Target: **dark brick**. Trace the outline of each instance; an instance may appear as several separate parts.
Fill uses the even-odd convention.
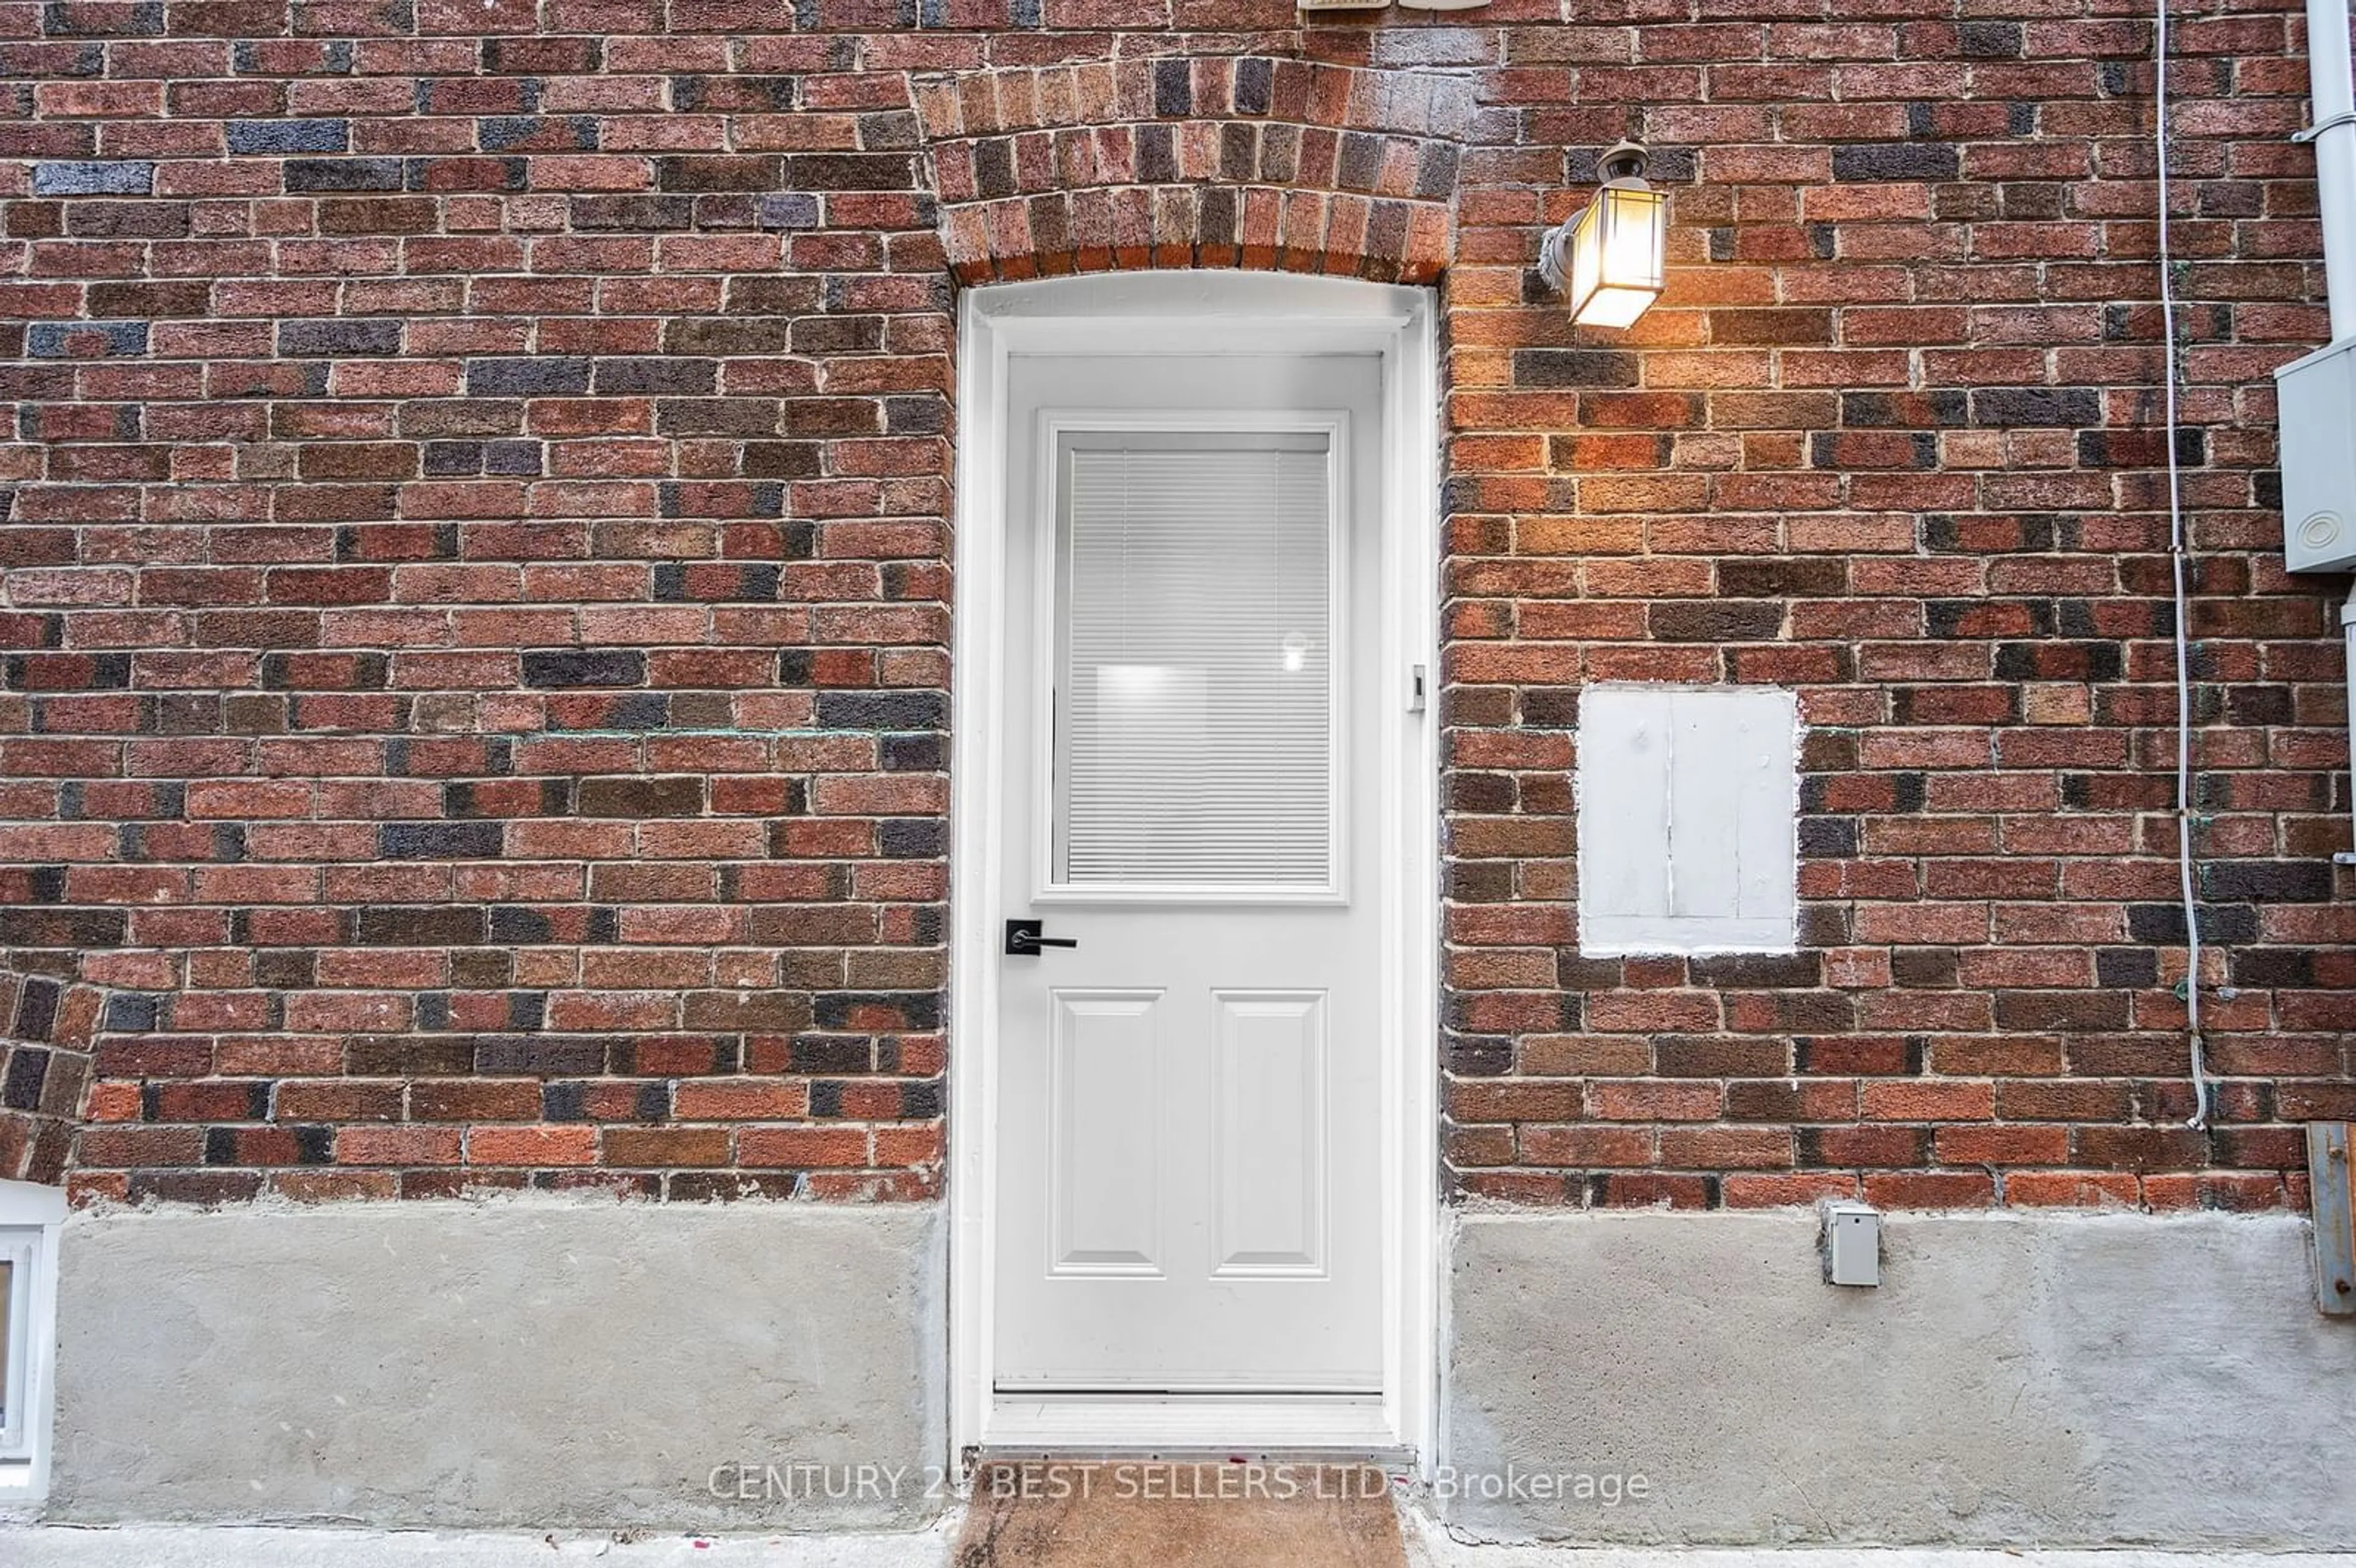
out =
[[[2179,946],[2186,941],[2187,924],[2179,903],[2141,903],[2126,906],[2128,935],[2136,941]],[[2257,916],[2253,905],[2205,905],[2198,911],[2203,942],[2215,945],[2256,941],[2259,931]]]
[[[1515,383],[1532,387],[1622,388],[1636,386],[1642,370],[1639,356],[1628,351],[1601,349],[1519,349],[1512,355]]]
[[[1974,424],[2000,427],[2051,425],[2080,426],[2099,423],[2103,418],[2100,393],[2092,388],[1979,388],[1971,392],[1971,418]]]
[[[366,945],[440,946],[474,944],[485,940],[487,921],[483,908],[473,906],[368,906],[359,911],[354,939]],[[490,841],[496,854],[498,842],[495,829]]]
[[[2083,466],[2097,468],[2162,468],[2168,464],[2168,447],[2164,436],[2140,431],[2083,430],[2078,434],[2078,461]],[[2179,428],[2176,448],[2179,464],[2190,467],[2205,465],[2208,434],[2202,428]]]
[[[553,923],[548,915],[541,912],[509,905],[494,906],[489,912],[489,936],[492,941],[506,944],[530,944],[549,942],[553,937]]]
[[[158,1028],[161,1015],[161,998],[150,993],[116,992],[108,997],[105,1013],[105,1027],[111,1030],[121,1032],[139,1032],[154,1030]]]
[[[1966,21],[1960,24],[1959,31],[1962,52],[1966,58],[1986,59],[2019,58],[2023,52],[2024,31],[2021,23],[1997,21]]]
[[[830,153],[790,155],[786,159],[782,185],[803,190],[904,191],[913,187],[912,160],[902,155]]]
[[[698,816],[703,809],[703,783],[699,777],[619,777],[583,779],[578,785],[579,811],[582,816],[634,818]]]
[[[294,193],[314,192],[393,191],[403,188],[403,168],[401,159],[389,157],[291,159],[284,165],[285,190]]]
[[[947,699],[937,692],[894,692],[826,691],[818,695],[818,723],[826,729],[919,731],[943,728],[947,720]]]
[[[709,395],[717,390],[718,363],[717,359],[645,357],[595,360],[593,378],[594,389],[601,396],[645,394],[679,396]]]
[[[466,362],[465,375],[466,392],[471,397],[517,397],[579,395],[590,390],[592,361],[586,357],[552,356],[525,358],[473,359]]]
[[[324,318],[282,320],[277,328],[278,352],[286,356],[360,357],[396,355],[402,350],[402,325],[398,318]]]
[[[662,157],[656,160],[656,183],[660,190],[695,192],[723,191],[767,192],[776,190],[782,181],[784,159],[774,155],[689,155]]]
[[[400,823],[384,825],[378,829],[380,854],[390,859],[496,859],[502,853],[502,825],[490,820],[450,823]]]
[[[1175,119],[1187,117],[1192,112],[1191,86],[1193,63],[1189,59],[1179,58],[1156,60],[1153,67],[1154,112],[1160,118]]]
[[[1647,623],[1654,636],[1664,641],[1687,642],[1757,641],[1775,638],[1782,628],[1785,610],[1781,604],[1770,603],[1746,603],[1724,601],[1656,603],[1647,610]]]
[[[2228,901],[2326,902],[2332,898],[2333,870],[2329,861],[2318,860],[2220,860],[2207,862],[2200,867],[2201,889],[2204,897]]]
[[[155,165],[152,161],[120,159],[97,161],[52,161],[37,163],[33,167],[33,191],[36,196],[148,195],[152,190]]]
[[[1967,396],[1962,389],[1943,389],[1923,392],[1860,391],[1841,394],[1841,423],[1848,426],[1865,428],[1926,428],[1962,425],[1967,418]]]
[[[2245,987],[2274,988],[2303,988],[2315,985],[2317,966],[2314,954],[2295,948],[2243,948],[2229,955],[2232,977],[2235,984]]]
[[[187,317],[211,315],[211,283],[201,280],[142,282],[93,282],[88,286],[87,303],[89,313],[95,317]]]
[[[1844,562],[1837,559],[1805,557],[1777,560],[1727,560],[1719,567],[1719,590],[1731,599],[1827,596],[1847,592],[1848,570]]]
[[[820,1029],[869,1029],[880,1028],[905,1029],[927,1029],[938,1027],[941,1019],[939,995],[929,992],[899,993],[824,993],[814,998],[813,1020]]]
[[[148,352],[148,324],[139,321],[37,322],[29,324],[25,339],[25,352],[34,358],[111,357],[143,355]]]
[[[52,1053],[37,1047],[25,1045],[0,1051],[5,1058],[5,1074],[0,1074],[0,1108],[31,1112],[39,1108]]]
[[[475,1044],[473,1070],[481,1074],[555,1077],[573,1077],[599,1072],[604,1065],[605,1047],[596,1038],[520,1034],[483,1037]]]
[[[2146,988],[2158,983],[2158,953],[2150,948],[2099,948],[2095,954],[2097,985],[2116,988]]]
[[[120,910],[9,908],[0,904],[0,943],[28,948],[112,948],[122,944],[128,918]]]
[[[1959,148],[1944,142],[1854,144],[1836,147],[1832,151],[1834,179],[1844,181],[1951,181],[1960,177]]]
[[[233,155],[249,155],[345,152],[349,148],[349,122],[341,119],[233,120],[224,126],[228,150]]]
[[[51,1040],[63,989],[52,979],[29,975],[24,980],[9,1033],[16,1041],[47,1042]]]
[[[947,856],[949,845],[947,823],[933,819],[895,819],[880,824],[878,834],[878,845],[883,854],[889,858],[905,859],[929,859]]]
[[[179,239],[190,233],[191,210],[186,203],[93,201],[72,203],[67,208],[67,234],[79,239]]]
[[[755,201],[756,222],[765,229],[796,230],[818,228],[821,219],[819,200],[815,196],[801,192],[774,192],[761,195]]]
[[[538,688],[617,687],[642,684],[646,677],[646,656],[638,651],[610,649],[528,650],[521,658],[525,686]]]
[[[1248,57],[1234,62],[1234,106],[1238,114],[1263,115],[1270,112],[1274,67],[1274,60],[1264,57]]]
[[[1831,310],[1808,307],[1721,310],[1711,315],[1711,340],[1723,345],[1801,346],[1828,344],[1833,340],[1833,315]]]
[[[492,441],[482,444],[482,467],[486,474],[497,475],[536,475],[543,473],[542,444],[533,441]]]
[[[570,204],[573,228],[584,230],[636,230],[666,231],[687,229],[692,225],[693,197],[685,196],[635,194],[574,197]]]

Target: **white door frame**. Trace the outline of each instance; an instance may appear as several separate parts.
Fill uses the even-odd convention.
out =
[[[1439,396],[1434,303],[1427,291],[1347,280],[1234,272],[1164,272],[993,285],[964,293],[959,308],[953,676],[948,1095],[950,1450],[954,1458],[978,1448],[1411,1448],[1427,1467],[1436,1449],[1440,1226],[1437,1121],[1438,719],[1423,699],[1436,667]],[[1005,421],[1008,357],[1015,350],[1065,353],[1374,353],[1383,357],[1387,430],[1377,650],[1369,677],[1381,681],[1376,862],[1380,865],[1384,1378],[1379,1409],[1337,1410],[1313,1398],[1234,1403],[1150,1399],[1080,1406],[1002,1407],[994,1395],[995,1166],[1002,811],[1006,758],[1000,720],[1005,680]]]

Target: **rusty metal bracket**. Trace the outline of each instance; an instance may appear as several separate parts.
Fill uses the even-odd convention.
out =
[[[2356,1202],[2351,1202],[2351,1125],[2347,1123],[2316,1122],[2307,1125],[2314,1222],[2314,1245],[2318,1305],[2320,1311],[2332,1316],[2356,1316]]]

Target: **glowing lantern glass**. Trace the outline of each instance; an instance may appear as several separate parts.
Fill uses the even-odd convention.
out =
[[[1652,189],[1642,177],[1644,162],[1642,151],[1623,143],[1605,155],[1602,166],[1610,176],[1581,213],[1547,235],[1540,258],[1546,280],[1565,295],[1575,325],[1625,328],[1648,310],[1664,287],[1667,220],[1665,195]]]

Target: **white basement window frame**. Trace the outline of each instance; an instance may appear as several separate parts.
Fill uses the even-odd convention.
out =
[[[1580,950],[1583,955],[1787,954],[1796,950],[1799,713],[1794,693],[1773,687],[1707,688],[1613,683],[1589,687],[1580,693],[1576,785]]]
[[[0,1180],[0,1509],[37,1502],[47,1495],[55,1399],[57,1257],[67,1203],[60,1189],[27,1182]]]

